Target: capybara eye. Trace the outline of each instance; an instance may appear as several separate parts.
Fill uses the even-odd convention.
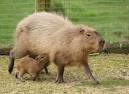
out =
[[[87,34],[87,36],[92,36],[89,34]]]

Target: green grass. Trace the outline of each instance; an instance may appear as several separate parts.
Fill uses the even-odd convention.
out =
[[[101,84],[96,86],[92,84],[91,80],[86,79],[86,77],[84,73],[80,68],[74,67],[68,67],[65,69],[64,78],[64,79],[66,83],[62,84],[58,84],[54,83],[56,76],[56,66],[52,64],[52,65],[49,66],[49,70],[50,74],[48,75],[44,74],[40,74],[40,79],[37,81],[33,82],[31,77],[29,75],[25,75],[26,82],[21,82],[15,79],[14,75],[15,71],[16,70],[14,70],[12,75],[9,74],[7,70],[8,62],[8,57],[4,56],[0,56],[0,94],[128,94],[129,86],[129,55],[112,54],[108,56],[106,55],[90,56],[89,60],[89,64],[93,72],[93,75],[99,80]]]
[[[93,27],[97,29],[97,31],[101,33],[105,40],[112,42],[121,41],[123,38],[120,36],[115,35],[113,32],[122,32],[122,36],[129,36],[128,28],[129,26],[129,0],[87,0],[51,0],[51,3],[61,3],[63,7],[65,10],[65,16],[69,17],[74,23],[79,24],[81,23],[86,24]],[[0,44],[5,44],[5,45],[9,44],[13,44],[13,36],[15,31],[16,25],[22,18],[28,15],[33,13],[35,9],[34,10],[35,1],[33,0],[0,0]]]
[[[28,15],[33,13],[35,9],[34,8],[35,3],[34,0],[0,0],[0,44],[5,44],[5,45],[9,44],[13,44],[13,38],[16,26],[19,21],[24,17]]]

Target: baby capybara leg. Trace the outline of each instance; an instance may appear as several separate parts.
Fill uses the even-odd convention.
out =
[[[31,73],[31,75],[33,79],[33,82],[34,80],[35,82],[38,77],[38,73]]]
[[[15,74],[15,78],[17,78],[17,80],[19,76],[19,72],[16,72]]]
[[[20,71],[18,77],[23,83],[25,80],[24,81],[23,77],[25,73],[24,71]]]
[[[91,70],[90,69],[88,64],[86,63],[83,64],[83,65],[85,73],[88,77],[88,78],[92,79],[92,80],[95,84],[99,84],[99,81],[96,80],[92,74]]]
[[[58,65],[57,68],[57,74],[56,81],[54,82],[59,83],[63,83],[64,81],[63,77],[64,69],[64,65]]]

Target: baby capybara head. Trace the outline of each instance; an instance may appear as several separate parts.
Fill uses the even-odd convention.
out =
[[[34,59],[40,63],[48,63],[49,62],[49,58],[47,54],[43,53],[45,54],[39,55]]]
[[[79,25],[79,30],[82,35],[81,37],[81,41],[80,41],[82,46],[84,46],[85,50],[87,50],[88,53],[98,52],[98,51],[102,50],[103,46],[105,42],[101,36],[100,36],[98,32],[96,32],[96,30],[92,28],[87,26],[81,25],[80,27]]]

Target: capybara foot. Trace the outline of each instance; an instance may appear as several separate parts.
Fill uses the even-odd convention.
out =
[[[65,83],[63,79],[57,79],[57,80],[54,82],[59,84],[60,83]]]
[[[22,78],[20,78],[21,83],[22,82],[24,82],[26,81]]]
[[[33,78],[33,82],[34,81],[38,80],[38,78],[36,74]]]
[[[51,74],[49,72],[45,72],[46,76],[47,75]]]
[[[39,72],[42,74],[44,74],[44,71]]]
[[[33,81],[36,81],[36,78],[33,78]]]
[[[49,75],[51,73],[42,71],[39,73]]]
[[[101,83],[98,81],[93,82],[94,85],[99,85]]]
[[[17,73],[16,75],[15,73],[15,78],[18,79]]]

